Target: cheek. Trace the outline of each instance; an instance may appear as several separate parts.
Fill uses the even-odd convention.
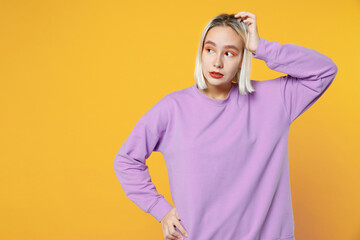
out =
[[[237,72],[239,67],[239,62],[238,61],[234,61],[231,65],[230,67],[229,65],[229,71],[232,72]]]
[[[232,67],[234,68],[238,68],[240,64],[241,60],[242,59],[238,58],[234,61],[233,60]]]
[[[239,63],[238,65],[238,63],[234,65],[232,69],[232,71],[237,72],[238,70]]]
[[[202,63],[203,67],[205,67],[209,65],[209,59],[206,57],[202,57]]]

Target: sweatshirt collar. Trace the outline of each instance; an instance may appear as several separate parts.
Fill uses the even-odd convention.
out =
[[[220,105],[220,106],[225,104],[230,100],[233,93],[236,88],[237,84],[232,83],[232,86],[229,92],[227,97],[224,99],[216,99],[209,97],[202,92],[197,88],[197,84],[195,83],[192,87],[197,96],[198,96],[202,99],[209,103],[216,105]]]

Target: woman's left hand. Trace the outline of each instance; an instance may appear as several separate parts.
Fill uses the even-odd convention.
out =
[[[247,33],[245,47],[247,50],[253,53],[256,53],[257,48],[260,38],[258,34],[256,19],[256,15],[252,13],[242,11],[234,15],[240,21],[242,21],[246,24],[247,28]]]

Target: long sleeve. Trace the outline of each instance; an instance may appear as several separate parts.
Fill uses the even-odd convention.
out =
[[[260,37],[260,39],[257,50],[252,56],[265,61],[266,65],[271,69],[288,75],[278,78],[281,97],[284,103],[286,111],[289,117],[290,124],[300,115],[304,112],[318,100],[332,83],[337,73],[338,69],[337,65],[328,57],[313,49],[307,48],[293,44],[285,44],[281,45],[278,41],[270,41]]]
[[[150,109],[136,124],[129,136],[120,148],[114,160],[114,167],[116,175],[127,197],[145,212],[149,213],[160,222],[162,219],[173,207],[164,197],[164,196],[158,193],[156,188],[151,179],[146,163],[146,159],[151,155],[152,151],[160,151],[163,146],[163,137],[166,130],[168,119],[167,98],[165,96]]]

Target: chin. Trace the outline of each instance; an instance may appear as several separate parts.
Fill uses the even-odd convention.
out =
[[[230,81],[223,79],[214,79],[210,77],[208,78],[206,78],[206,83],[210,84],[211,85],[217,86],[228,83]]]

